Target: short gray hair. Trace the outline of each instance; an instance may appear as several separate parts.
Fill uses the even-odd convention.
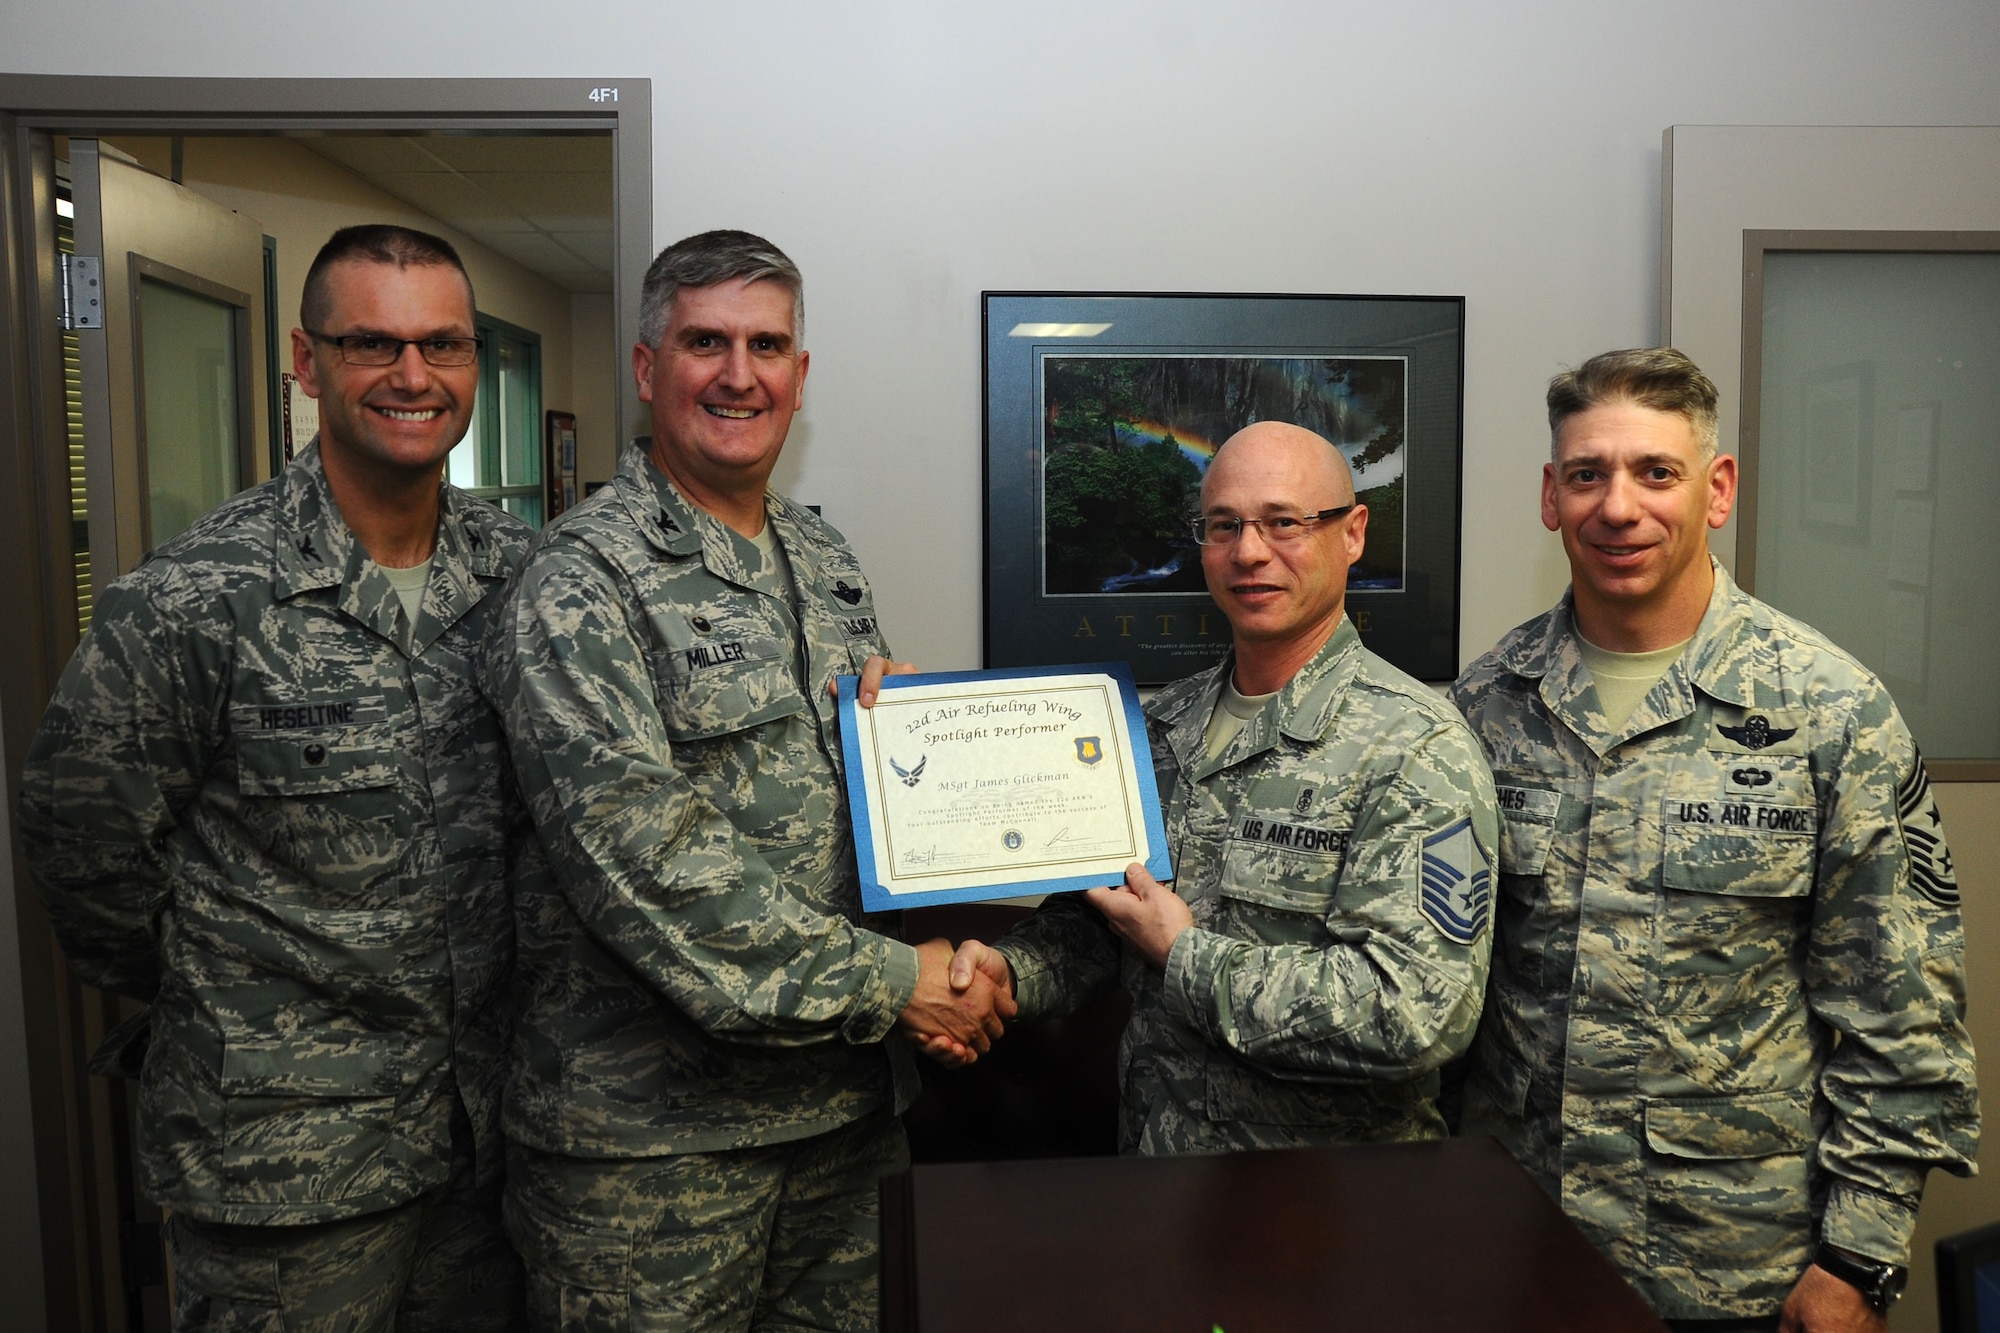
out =
[[[1683,417],[1696,438],[1701,462],[1705,465],[1715,458],[1719,442],[1716,386],[1683,352],[1671,347],[1613,350],[1594,356],[1578,367],[1560,373],[1550,381],[1546,397],[1551,438],[1551,459],[1555,459],[1556,439],[1565,420],[1594,408],[1624,402]]]
[[[645,346],[657,348],[671,318],[674,299],[681,287],[705,287],[733,280],[776,282],[793,295],[793,337],[802,340],[804,315],[803,278],[795,264],[781,250],[766,239],[741,230],[713,230],[685,238],[662,250],[647,270],[642,284],[639,333]]]

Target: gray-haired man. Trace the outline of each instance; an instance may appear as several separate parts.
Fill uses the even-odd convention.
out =
[[[504,1127],[517,1147],[508,1193],[508,1225],[528,1264],[532,1320],[546,1329],[873,1328],[876,1320],[876,1181],[908,1157],[898,1115],[914,1096],[913,1066],[898,1030],[948,1034],[979,1049],[999,1030],[992,992],[956,997],[945,982],[949,944],[913,948],[863,925],[831,682],[859,672],[865,703],[890,669],[868,583],[840,533],[766,486],[801,398],[809,359],[800,345],[802,279],[782,251],[747,232],[691,236],[662,252],[646,276],[634,372],[654,433],[624,454],[614,483],[553,525],[531,557],[501,630],[493,687],[554,876],[517,899],[523,1003]]]

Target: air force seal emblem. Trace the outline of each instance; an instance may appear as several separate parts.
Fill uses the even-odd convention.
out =
[[[1422,914],[1450,940],[1469,946],[1486,929],[1492,906],[1492,873],[1475,838],[1470,820],[1465,818],[1424,840],[1422,851],[1420,903]]]
[[[1085,765],[1096,765],[1104,756],[1100,736],[1075,738],[1076,758]]]

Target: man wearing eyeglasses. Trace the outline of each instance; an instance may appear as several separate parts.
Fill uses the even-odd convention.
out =
[[[979,971],[1014,990],[1022,1018],[1066,1013],[1116,975],[1134,997],[1123,1042],[1120,1143],[1125,1152],[1178,1153],[1435,1138],[1446,1132],[1437,1104],[1440,1069],[1472,1040],[1487,976],[1497,824],[1491,775],[1467,727],[1440,697],[1364,648],[1344,610],[1347,570],[1364,552],[1367,516],[1342,453],[1318,434],[1284,423],[1258,423],[1232,436],[1207,470],[1195,529],[1209,591],[1232,625],[1233,650],[1219,665],[1167,688],[1145,708],[1177,879],[1162,885],[1134,864],[1120,887],[1055,898],[990,950],[970,941],[953,960],[957,980]],[[957,1053],[934,1041],[926,1049],[948,1059]]]
[[[498,719],[474,686],[475,656],[531,534],[524,524],[442,483],[446,457],[470,422],[478,373],[472,285],[449,243],[402,227],[360,226],[336,232],[308,271],[292,366],[320,407],[320,435],[282,474],[223,503],[106,589],[28,754],[21,811],[26,855],[70,960],[84,979],[152,1006],[108,1039],[93,1068],[139,1076],[138,1149],[144,1191],[167,1210],[176,1328],[506,1330],[522,1323],[523,1277],[497,1217],[504,1153],[498,1125],[512,947],[508,844],[533,842],[512,788]]]

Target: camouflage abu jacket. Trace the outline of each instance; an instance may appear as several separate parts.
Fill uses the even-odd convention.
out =
[[[502,1169],[498,1116],[507,1036],[502,993],[513,949],[506,877],[508,828],[529,836],[509,788],[499,720],[475,690],[474,656],[530,532],[497,509],[444,487],[435,557],[417,624],[338,515],[314,445],[279,476],[219,506],[106,590],[28,753],[21,820],[28,861],[69,958],[91,983],[153,1001],[139,1099],[139,1148],[145,1192],[176,1211],[227,1223],[306,1223],[382,1211],[446,1182],[453,1085],[472,1117],[482,1178]]]
[[[1179,894],[1187,900],[1196,923],[1175,941],[1163,975],[1122,945],[1079,893],[1056,898],[999,943],[1014,969],[1023,1018],[1068,1011],[1120,968],[1134,1008],[1120,1051],[1121,1150],[1168,1153],[1442,1137],[1437,1070],[1472,1040],[1486,979],[1496,822],[1492,782],[1472,736],[1439,696],[1366,650],[1345,618],[1332,638],[1213,764],[1204,759],[1204,733],[1234,658],[1167,688],[1146,707]]]
[[[830,680],[886,651],[860,567],[837,532],[782,496],[769,496],[768,513],[796,581],[797,603],[756,587],[755,547],[685,500],[645,456],[644,441],[626,452],[613,483],[551,526],[526,565],[491,662],[517,766],[554,874],[517,897],[521,1009],[504,1123],[509,1137],[544,1151],[587,1157],[629,1157],[724,1149],[809,1136],[883,1106],[904,1109],[916,1086],[906,1042],[883,1042],[915,991],[916,951],[863,927]]]
[[[1926,1168],[1971,1174],[1979,1121],[1972,1053],[1962,1019],[1964,993],[1957,888],[1919,756],[1887,692],[1866,670],[1815,631],[1740,592],[1718,565],[1716,588],[1695,639],[1622,727],[1607,731],[1564,604],[1514,631],[1462,676],[1452,691],[1493,761],[1503,813],[1500,903],[1492,983],[1466,1093],[1464,1131],[1495,1133],[1666,1318],[1773,1313],[1808,1263],[1815,1236],[1883,1261],[1905,1263]]]

